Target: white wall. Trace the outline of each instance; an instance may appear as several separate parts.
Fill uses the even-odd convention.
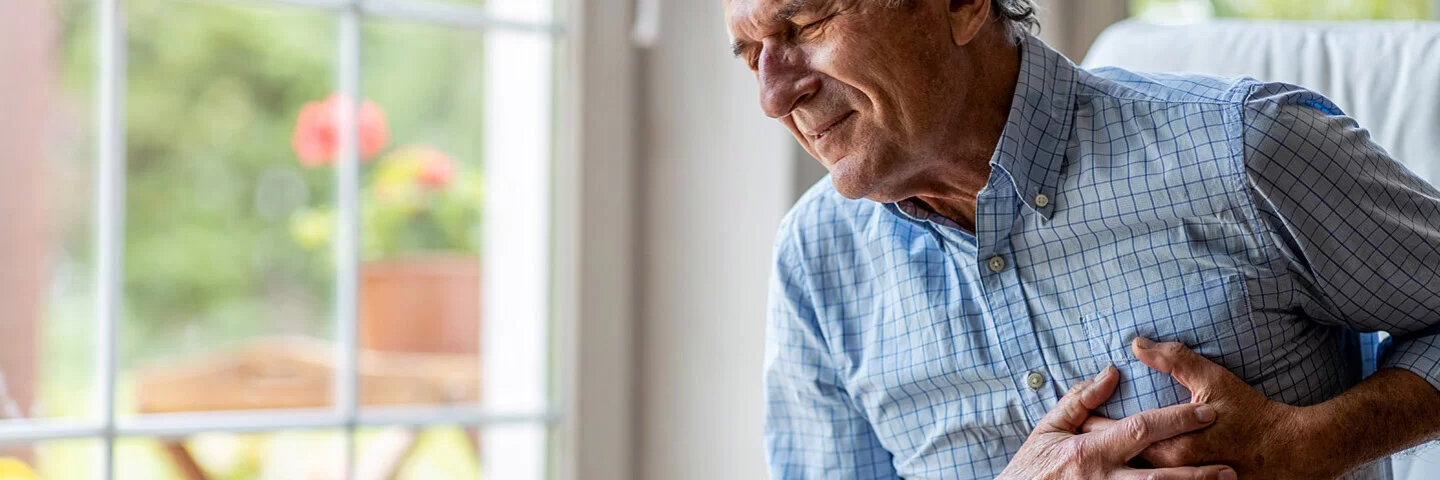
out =
[[[641,266],[637,306],[640,310],[638,385],[640,423],[637,468],[642,479],[726,480],[766,478],[763,459],[761,371],[768,273],[775,228],[792,201],[793,140],[781,125],[760,113],[754,79],[741,63],[730,57],[720,0],[671,0],[663,3],[658,42],[641,56],[643,119],[640,129],[640,249],[635,257]]]

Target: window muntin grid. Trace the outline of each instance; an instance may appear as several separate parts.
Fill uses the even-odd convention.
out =
[[[480,426],[516,429],[543,442],[543,429],[559,420],[553,408],[534,409],[534,405],[549,405],[546,329],[548,325],[548,188],[550,148],[550,105],[533,105],[532,98],[551,100],[554,43],[564,39],[564,31],[549,19],[549,4],[527,0],[491,0],[487,6],[417,2],[412,0],[226,0],[236,6],[282,5],[318,9],[334,16],[338,23],[338,93],[348,98],[360,98],[361,23],[369,19],[398,19],[425,25],[482,31],[496,38],[486,42],[487,55],[497,64],[520,64],[535,69],[536,76],[487,74],[487,119],[522,111],[517,121],[489,122],[487,138],[521,139],[526,146],[518,149],[487,141],[485,159],[496,172],[487,176],[487,188],[515,197],[510,203],[486,200],[486,213],[501,220],[485,222],[485,262],[488,296],[507,300],[485,303],[488,318],[522,318],[506,324],[508,331],[488,335],[483,357],[504,358],[513,346],[496,338],[530,338],[536,365],[505,369],[499,377],[526,385],[485,408],[444,406],[358,407],[356,342],[359,220],[359,174],[353,118],[342,118],[341,155],[336,170],[337,197],[335,298],[337,361],[335,409],[248,412],[242,411],[116,416],[117,343],[119,315],[123,294],[125,206],[125,41],[123,0],[94,0],[98,10],[97,88],[95,326],[98,421],[47,419],[0,421],[0,444],[73,439],[98,439],[103,477],[114,478],[114,445],[117,437],[170,437],[209,432],[233,433],[346,428],[352,431],[345,436],[348,464],[355,465],[354,428],[378,426]],[[503,458],[506,442],[487,442],[487,448]]]

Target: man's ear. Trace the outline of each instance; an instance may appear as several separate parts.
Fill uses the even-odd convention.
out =
[[[990,17],[991,0],[946,0],[948,20],[950,28],[952,40],[956,46],[964,46],[973,41]]]

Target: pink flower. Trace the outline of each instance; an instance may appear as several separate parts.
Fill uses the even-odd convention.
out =
[[[352,102],[337,94],[333,94],[321,102],[306,102],[299,113],[292,139],[292,146],[301,163],[309,168],[331,164],[338,154],[339,142],[339,119],[342,114],[347,114]],[[368,100],[361,103],[358,119],[358,139],[361,161],[368,160],[385,147],[389,140],[389,133],[383,112],[372,102]]]
[[[426,188],[437,189],[443,188],[451,182],[455,174],[456,169],[454,160],[438,149],[427,147],[419,147],[419,159],[420,173],[418,179],[419,183]]]

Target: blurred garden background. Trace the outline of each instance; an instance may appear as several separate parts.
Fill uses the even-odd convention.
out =
[[[125,120],[127,168],[124,296],[119,356],[118,408],[122,415],[138,412],[135,373],[261,339],[298,337],[326,341],[334,336],[332,228],[334,137],[328,154],[314,152],[326,133],[301,120],[307,106],[320,109],[318,121],[332,120],[336,106],[336,22],[331,14],[306,9],[173,0],[126,0],[128,34]],[[439,253],[478,263],[484,33],[393,21],[366,20],[362,28],[362,94],[377,113],[386,137],[368,149],[362,169],[363,252],[367,262]],[[93,324],[95,146],[96,8],[93,1],[58,1],[57,75],[62,82],[59,150],[53,158],[51,211],[56,228],[33,404],[26,414],[35,417],[97,418]],[[213,478],[336,478],[343,454],[337,433],[293,433],[197,436],[187,443]],[[475,455],[460,428],[433,428],[424,433],[400,478],[471,478],[477,475]],[[179,475],[156,441],[131,438],[118,444],[118,477],[157,480]],[[58,442],[35,449],[36,466],[49,478],[82,478],[94,468],[88,442]]]
[[[1239,18],[1329,21],[1431,19],[1432,2],[1424,0],[1154,0],[1130,0],[1132,16],[1158,22],[1196,21],[1211,18]]]

